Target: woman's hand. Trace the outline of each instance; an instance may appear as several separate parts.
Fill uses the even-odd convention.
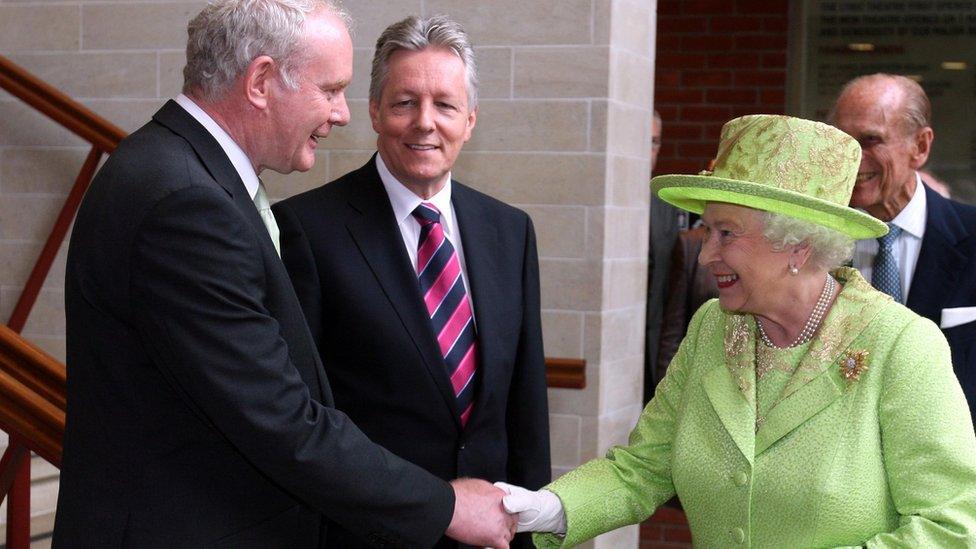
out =
[[[497,482],[493,484],[507,493],[503,498],[503,504],[507,512],[518,515],[517,532],[549,532],[559,534],[566,534],[566,519],[562,504],[558,497],[553,493],[547,490],[532,491],[502,482]]]

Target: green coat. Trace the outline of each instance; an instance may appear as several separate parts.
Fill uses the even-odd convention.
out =
[[[966,401],[954,375],[946,341],[935,325],[871,288],[854,269],[840,269],[834,273],[845,286],[775,406],[757,426],[755,379],[755,321],[751,315],[726,314],[714,299],[700,309],[655,396],[640,417],[627,446],[612,448],[606,459],[594,459],[548,486],[563,501],[569,527],[565,538],[537,534],[534,541],[542,547],[572,546],[611,529],[642,521],[676,492],[685,508],[696,547],[826,547],[843,546],[894,547],[976,547],[976,439]],[[846,378],[842,363],[855,367]]]

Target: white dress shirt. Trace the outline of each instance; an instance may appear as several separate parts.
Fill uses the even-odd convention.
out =
[[[907,301],[924,234],[927,218],[927,206],[925,190],[920,177],[916,171],[916,189],[908,204],[889,222],[903,229],[893,245],[893,253],[899,269],[903,297]],[[874,260],[878,250],[878,243],[876,239],[865,239],[856,241],[853,264],[867,281],[871,281]]]
[[[216,140],[231,162],[243,182],[252,202],[255,198],[259,185],[259,180],[251,162],[245,153],[226,131],[190,98],[183,94],[179,94],[174,101],[182,107],[208,131]]]
[[[416,269],[418,248],[421,228],[420,224],[411,213],[423,202],[432,203],[441,213],[441,222],[445,235],[454,247],[460,263],[462,279],[473,313],[474,307],[466,270],[465,258],[455,211],[451,202],[451,193],[452,189],[451,174],[447,173],[447,182],[443,189],[427,200],[422,199],[397,180],[387,167],[380,154],[376,154],[376,166],[388,196],[406,249],[412,266]]]

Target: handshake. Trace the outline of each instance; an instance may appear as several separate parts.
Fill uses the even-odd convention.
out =
[[[546,490],[533,491],[501,482],[491,485],[486,481],[474,479],[458,479],[451,483],[456,495],[454,515],[445,535],[464,543],[501,549],[507,549],[516,532],[548,532],[563,534],[566,530],[566,519],[561,502],[555,494]]]

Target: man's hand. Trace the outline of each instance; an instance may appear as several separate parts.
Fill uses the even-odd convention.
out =
[[[484,547],[491,547],[495,549],[508,549],[515,532],[516,523],[515,517],[506,513],[502,503],[505,492],[482,479],[456,479],[451,482],[456,498],[454,514],[446,532],[447,536],[463,543]]]

